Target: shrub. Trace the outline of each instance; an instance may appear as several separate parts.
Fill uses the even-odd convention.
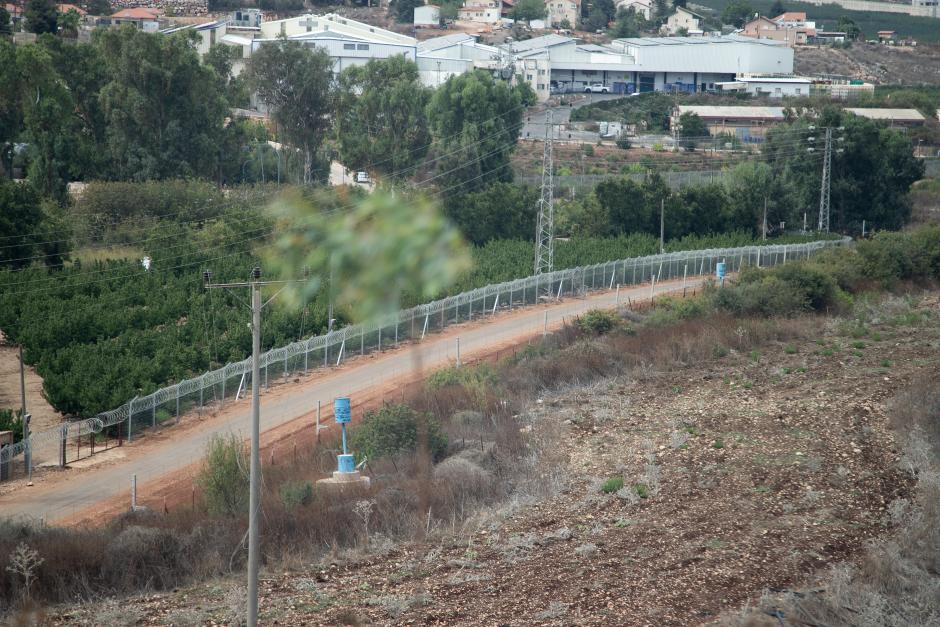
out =
[[[605,334],[620,326],[620,320],[614,312],[597,309],[593,309],[588,311],[581,317],[577,321],[577,325],[582,331],[599,335]]]
[[[665,326],[674,324],[687,319],[697,318],[707,313],[709,304],[705,298],[696,297],[684,298],[675,298],[667,296],[658,298],[652,311],[645,321],[647,326]]]
[[[607,494],[612,494],[617,492],[624,487],[624,481],[622,477],[614,477],[605,481],[601,487],[601,491]]]
[[[172,531],[153,527],[130,526],[122,530],[119,534],[108,546],[102,560],[101,575],[108,581],[123,581],[127,588],[133,590],[160,589],[172,587],[178,583],[180,574],[189,568],[180,542]],[[247,485],[244,491],[247,497]]]
[[[910,279],[930,275],[930,258],[926,251],[908,234],[893,232],[879,232],[872,239],[859,242],[857,248],[861,261],[861,268],[864,276],[878,281],[890,288],[898,279]],[[925,236],[924,243],[929,240]]]
[[[98,240],[116,225],[126,221],[138,221],[143,218],[158,218],[165,216],[180,221],[200,220],[220,216],[225,206],[225,198],[217,186],[209,182],[192,180],[167,180],[142,182],[92,182],[84,190],[75,207],[75,216],[81,219],[77,221],[87,231],[81,234],[91,240]]]
[[[196,480],[198,486],[202,489],[204,501],[210,513],[220,515],[236,515],[247,511],[249,498],[248,481],[249,461],[242,441],[233,434],[226,436],[216,435],[209,441],[204,465]]]
[[[631,143],[629,138],[625,135],[622,134],[617,136],[616,143],[617,147],[621,149],[626,150],[631,148]]]
[[[913,233],[911,237],[915,247],[923,251],[925,270],[929,270],[933,278],[940,279],[940,226],[932,226],[919,229]]]
[[[820,267],[805,263],[792,263],[772,269],[771,274],[792,286],[804,294],[809,307],[815,310],[819,310],[836,305],[838,287],[833,277]]]
[[[360,458],[364,456],[371,460],[397,456],[401,454],[416,451],[419,444],[419,426],[426,431],[427,447],[435,460],[441,459],[447,448],[447,439],[441,430],[439,422],[427,413],[419,413],[406,405],[385,404],[380,410],[368,412],[360,425],[353,430],[351,438],[352,449]]]
[[[281,500],[287,510],[291,510],[303,505],[307,505],[312,502],[314,495],[313,487],[311,483],[307,482],[293,481],[288,481],[283,484],[280,489],[280,494]]]
[[[757,281],[742,282],[715,290],[712,294],[713,304],[716,308],[725,310],[738,315],[792,315],[809,309],[808,299],[805,293],[793,286],[775,277],[769,276]]]
[[[430,389],[439,389],[447,386],[458,385],[473,389],[481,388],[496,382],[496,374],[491,365],[485,363],[481,363],[473,366],[450,366],[434,371],[428,376],[427,385]]]
[[[19,412],[14,413],[14,410],[4,409],[0,409],[0,431],[13,431],[13,441],[18,442],[23,439],[23,426],[19,416]]]

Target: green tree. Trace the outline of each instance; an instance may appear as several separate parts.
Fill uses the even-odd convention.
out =
[[[44,240],[36,239],[35,233],[38,231],[42,216],[40,209],[40,197],[31,185],[1,181],[0,186],[0,240],[6,244],[0,249],[0,266],[17,268],[30,265],[29,257],[34,254],[34,242]]]
[[[27,0],[24,12],[26,20],[27,31],[37,34],[49,33],[56,34],[57,30],[58,10],[54,0]]]
[[[302,152],[304,163],[302,171],[304,184],[310,184],[313,180],[314,160],[329,126],[329,116],[333,108],[332,61],[326,52],[320,49],[315,50],[297,41],[280,40],[262,46],[253,56],[248,68],[249,84],[257,91],[259,98],[273,110],[273,115],[287,142]]]
[[[402,23],[413,23],[414,17],[414,8],[425,5],[423,0],[392,0],[389,6],[394,15],[397,22]]]
[[[785,6],[781,0],[774,0],[770,7],[769,14],[770,17],[776,17],[786,12]]]
[[[836,28],[836,31],[845,32],[848,39],[856,42],[861,34],[861,30],[854,20],[846,16],[841,16],[838,21]]]
[[[732,0],[725,8],[722,13],[722,19],[723,23],[732,25],[739,28],[743,26],[752,16],[754,12],[752,5],[746,0]]]
[[[682,145],[689,150],[693,150],[700,139],[708,135],[708,130],[706,125],[698,114],[691,112],[684,112],[679,118],[679,135],[682,141]]]
[[[520,186],[509,183],[495,183],[481,191],[455,196],[449,199],[445,207],[445,213],[461,230],[469,241],[478,245],[493,239],[527,239],[534,234],[536,210],[539,197],[537,190],[527,186]]]
[[[592,32],[607,30],[609,20],[605,12],[599,8],[594,8],[589,14],[587,18],[582,21],[582,29]]]
[[[78,34],[78,29],[81,21],[81,17],[75,9],[70,9],[66,12],[58,15],[57,23],[58,31],[61,36],[73,39],[77,38]]]
[[[647,22],[643,16],[637,13],[634,7],[626,8],[620,8],[617,13],[616,22],[612,30],[612,36],[619,38],[639,37],[641,31],[648,28]]]
[[[203,59],[203,63],[213,68],[218,78],[224,86],[224,95],[230,107],[246,107],[249,102],[248,86],[243,76],[235,76],[233,72],[233,60],[241,58],[241,48],[220,44],[213,44]]]
[[[0,36],[10,35],[12,32],[12,24],[10,14],[4,6],[0,6]]]
[[[762,162],[745,162],[737,165],[726,180],[729,226],[738,229],[746,229],[756,236],[763,233],[763,225],[764,207],[767,206],[767,223],[769,228],[781,221],[786,221],[788,214],[786,204],[781,201],[785,195],[782,186],[782,182],[776,177],[770,165]]]
[[[84,5],[85,10],[91,15],[96,16],[105,16],[109,15],[113,12],[109,0],[88,0]]]
[[[648,199],[642,185],[626,178],[604,180],[595,187],[594,194],[600,206],[606,212],[613,233],[634,233],[638,232],[649,233],[658,232],[658,213],[654,224],[653,214],[650,209]]]
[[[20,103],[21,97],[22,74],[19,70],[16,47],[6,38],[0,38],[0,169],[5,177],[12,177],[13,143],[22,128],[22,108]]]
[[[218,144],[227,110],[226,103],[218,77],[210,67],[201,64],[195,50],[192,36],[182,34],[167,36],[121,28],[98,32],[97,42],[107,66],[108,82],[101,90],[100,99],[107,128],[107,151],[111,162],[110,177],[127,180],[142,180],[186,176],[210,176],[216,171],[219,158]]]
[[[436,90],[428,106],[428,117],[436,152],[440,186],[445,190],[467,192],[482,189],[494,181],[509,181],[512,177],[509,159],[521,131],[524,109],[535,102],[534,92],[523,82],[514,87],[492,77],[488,71],[477,70],[448,79],[443,86]]]
[[[430,142],[426,109],[432,91],[421,83],[417,65],[403,56],[396,56],[386,60],[371,60],[363,66],[351,66],[339,75],[334,117],[334,127],[338,139],[340,161],[349,168],[406,177],[413,172],[413,166],[421,161],[426,153]]]
[[[833,127],[834,149],[832,163],[830,224],[833,230],[858,232],[863,219],[876,228],[895,229],[904,225],[910,217],[911,206],[908,194],[911,184],[923,176],[923,161],[914,157],[910,138],[877,122],[845,113],[840,108],[828,106],[820,110],[818,118],[812,121],[818,128],[811,133],[808,128],[810,121],[800,119],[790,125],[774,128],[768,134],[764,152],[782,186],[777,195],[794,209],[788,219],[801,222],[803,212],[809,213],[811,224],[818,213],[824,126]],[[792,146],[809,144],[805,139],[810,135],[816,138],[814,152],[793,151]]]
[[[85,141],[82,133],[81,120],[75,115],[76,107],[72,93],[55,69],[52,55],[42,44],[30,44],[17,47],[17,66],[21,69],[30,68],[21,76],[19,100],[23,113],[23,138],[27,141],[29,160],[28,176],[35,187],[44,195],[64,198],[65,183],[73,179],[80,169]]]
[[[459,2],[442,2],[441,5],[440,17],[442,21],[451,21],[456,20],[458,16]]]
[[[726,212],[728,201],[724,186],[719,183],[712,183],[704,185],[687,186],[681,189],[678,194],[680,204],[687,209],[692,218],[689,230],[681,235],[692,233],[699,235],[714,235],[735,229],[733,225],[728,222]]]
[[[513,20],[517,20],[529,22],[533,20],[541,19],[545,17],[547,13],[545,3],[541,0],[519,0],[514,6],[511,12],[511,16]]]
[[[427,432],[428,448],[434,459],[440,459],[447,450],[447,438],[442,432],[439,424],[430,413],[421,415],[406,405],[395,405],[385,404],[380,410],[368,412],[360,424],[352,430],[350,446],[359,457],[366,457],[371,460],[386,458],[394,458],[400,455],[415,452],[419,445],[419,427],[423,425]]]

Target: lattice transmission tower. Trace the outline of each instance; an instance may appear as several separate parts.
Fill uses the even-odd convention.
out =
[[[550,108],[547,113],[545,138],[543,152],[543,166],[541,184],[541,193],[538,205],[539,210],[537,222],[536,244],[534,270],[536,275],[553,272],[553,224],[554,214],[553,191],[553,141],[554,137],[553,120],[553,112]]]
[[[830,223],[830,200],[831,176],[832,128],[827,127],[825,130],[825,141],[823,163],[820,198],[818,231],[828,232]]]

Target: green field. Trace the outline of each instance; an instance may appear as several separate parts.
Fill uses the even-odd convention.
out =
[[[816,5],[799,2],[783,2],[787,11],[807,12],[808,19],[816,22],[817,29],[835,29],[839,17],[846,16],[854,20],[862,31],[866,39],[874,38],[876,32],[880,30],[894,30],[902,37],[911,36],[920,42],[931,43],[940,43],[940,19],[912,16],[903,14],[874,12],[851,11],[834,4]],[[696,0],[696,5],[714,9],[719,16],[731,0]],[[749,0],[754,11],[765,15],[769,14],[773,0]]]

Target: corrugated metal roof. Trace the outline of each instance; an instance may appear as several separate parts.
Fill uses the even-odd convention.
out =
[[[722,118],[765,119],[781,120],[785,119],[783,107],[761,106],[714,106],[692,105],[678,105],[679,114],[688,112],[696,114],[703,119]]]
[[[520,52],[540,48],[544,48],[576,41],[572,38],[554,34],[549,34],[542,36],[533,38],[528,40],[512,43],[511,47],[514,52]]]
[[[759,39],[732,34],[719,37],[704,36],[694,37],[645,37],[616,39],[613,43],[621,45],[642,46],[667,46],[692,45],[743,43],[752,45],[785,46],[785,42],[763,39]]]
[[[436,50],[465,42],[476,42],[476,38],[464,33],[454,33],[425,40],[418,43],[419,50]]]
[[[865,108],[846,108],[845,111],[852,113],[860,117],[876,120],[882,120],[910,122],[921,122],[925,121],[925,117],[916,109]]]

